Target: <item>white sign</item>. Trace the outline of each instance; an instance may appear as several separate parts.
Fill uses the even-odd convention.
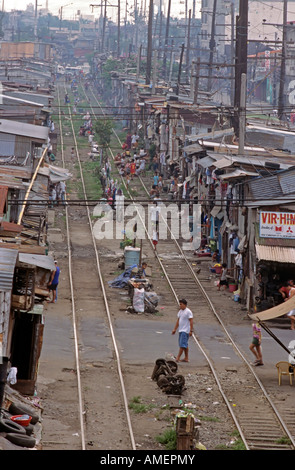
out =
[[[282,238],[295,239],[295,213],[276,212],[262,211],[260,213],[260,237],[267,238]]]

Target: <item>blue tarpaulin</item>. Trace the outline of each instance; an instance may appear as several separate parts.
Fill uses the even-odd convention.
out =
[[[122,288],[126,287],[131,277],[132,270],[138,266],[136,264],[129,267],[121,274],[111,281],[109,281],[109,286],[111,287],[118,288]]]

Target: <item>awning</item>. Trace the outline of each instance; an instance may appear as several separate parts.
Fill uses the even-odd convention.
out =
[[[28,264],[42,268],[48,270],[53,271],[55,270],[55,266],[54,259],[49,255],[42,255],[23,253],[19,253],[19,262]]]
[[[240,169],[237,169],[234,171],[226,174],[220,175],[220,179],[222,180],[234,178],[251,176],[252,177],[256,177],[260,176],[258,172],[253,172]]]
[[[276,306],[261,312],[255,313],[248,316],[253,320],[262,321],[270,320],[284,315],[285,315],[292,310],[295,309],[295,296],[293,296],[285,302],[282,303]]]
[[[65,181],[71,178],[72,176],[72,174],[68,170],[64,168],[58,167],[51,165],[49,165],[50,177],[51,182],[53,183],[57,183],[61,181]]]
[[[229,167],[235,162],[232,161],[232,157],[227,158],[225,157],[220,160],[215,162],[214,165],[216,168],[220,169],[224,168]]]
[[[283,263],[295,263],[295,248],[291,247],[273,246],[260,245],[256,244],[256,255],[258,260],[271,261]]]
[[[210,157],[204,157],[204,158],[197,160],[196,163],[204,168],[207,168],[213,165],[215,166],[215,164],[216,160]]]
[[[42,315],[44,312],[44,305],[42,304],[35,304],[32,310],[27,311],[21,310],[20,311],[27,314],[33,314]]]
[[[196,153],[199,153],[204,151],[203,147],[197,143],[183,147],[183,151],[189,155]]]

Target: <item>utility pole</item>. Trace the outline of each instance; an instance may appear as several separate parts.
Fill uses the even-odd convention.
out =
[[[146,77],[145,83],[148,85],[151,81],[151,76],[152,56],[152,32],[153,12],[153,0],[150,0],[149,7],[148,31],[148,35],[147,54]]]
[[[181,77],[182,65],[183,61],[184,47],[184,42],[181,47],[181,51],[180,58],[178,74],[177,87],[176,95],[180,94],[179,93]]]
[[[101,9],[101,18],[103,15],[102,33],[101,48],[101,52],[104,52],[105,38],[106,25],[107,17],[107,0],[102,0],[100,4],[89,4],[92,9],[93,12],[93,8],[100,7]],[[120,55],[120,33],[121,11],[121,7],[120,0],[118,0],[118,5],[113,4],[109,4],[108,6],[118,8],[117,30],[117,56],[119,59]]]
[[[118,60],[120,57],[120,24],[121,18],[120,20],[121,15],[120,8],[120,0],[118,0],[118,14],[117,31],[117,54]]]
[[[241,98],[240,102],[239,123],[239,154],[242,155],[244,154],[245,139],[246,123],[246,91],[247,77],[245,73],[242,73],[241,80]]]
[[[216,18],[217,0],[214,0],[213,7],[212,17],[211,30],[211,36],[209,44],[210,51],[209,58],[209,66],[207,90],[209,92],[211,91],[212,83],[212,68],[213,60],[215,45],[215,38]]]
[[[277,48],[275,45],[275,55],[274,64],[273,83],[273,105],[276,106],[277,106]],[[278,35],[277,31],[275,34],[275,39],[277,39]]]
[[[106,18],[107,8],[107,0],[105,0],[104,3],[104,7],[103,24],[102,38],[101,49],[102,54],[104,51],[105,38],[106,22],[107,16]]]
[[[239,127],[239,117],[241,98],[241,92],[242,74],[245,74],[247,78],[247,56],[248,24],[248,0],[240,0],[239,7],[239,14],[236,20],[236,51],[235,74],[235,86],[234,109],[234,120],[233,125],[236,137],[239,137],[240,130]]]
[[[153,71],[152,88],[152,94],[154,95],[156,91],[157,75],[157,55],[156,51],[154,51],[153,64]]]
[[[198,94],[199,88],[199,84],[200,66],[200,57],[198,57],[197,62],[195,76],[194,90],[193,103],[196,104],[197,104]]]
[[[235,43],[234,39],[235,35],[235,6],[234,1],[232,1],[231,6],[231,66],[232,64],[231,71],[231,79],[232,77],[231,84],[231,102],[230,100],[232,107],[234,104],[234,97],[235,93],[234,80],[234,73],[235,53]]]
[[[165,39],[164,48],[163,67],[163,71],[164,81],[166,78],[166,69],[167,55],[167,51],[169,32],[170,20],[171,4],[171,0],[168,0],[167,18],[166,23]]]
[[[37,29],[38,15],[37,11],[38,5],[38,0],[35,0],[35,10],[34,27],[34,32],[35,40],[37,40]]]
[[[194,60],[192,63],[191,72],[191,78],[190,97],[194,103],[192,104],[197,104],[198,93],[199,85],[200,65],[200,57],[198,57],[197,62],[197,64]]]
[[[137,63],[137,67],[136,80],[138,84],[139,81],[140,71],[141,61],[142,47],[142,43],[138,49]]]
[[[283,11],[283,29],[282,48],[281,59],[280,80],[279,87],[278,110],[278,116],[281,121],[284,115],[284,109],[285,101],[284,96],[285,86],[286,64],[286,42],[287,14],[287,7],[288,3],[287,0],[284,0]]]
[[[188,75],[190,63],[190,39],[191,21],[191,8],[189,11],[188,25],[187,32],[187,40],[186,57],[186,65],[187,77]]]
[[[174,59],[175,53],[174,54],[173,49],[171,49],[170,60],[170,65],[169,76],[168,81],[170,85],[172,81],[173,67],[174,63]]]

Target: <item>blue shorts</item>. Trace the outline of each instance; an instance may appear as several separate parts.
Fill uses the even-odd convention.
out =
[[[188,348],[189,334],[184,332],[180,332],[179,335],[179,347],[187,349]]]

